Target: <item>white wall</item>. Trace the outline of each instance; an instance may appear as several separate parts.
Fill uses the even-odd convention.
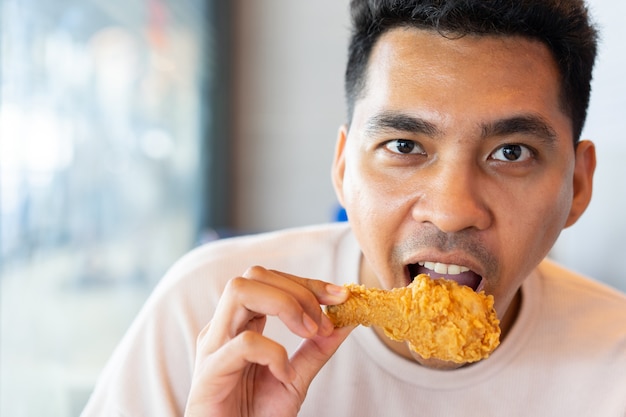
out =
[[[554,251],[553,255],[562,262],[582,272],[607,282],[626,291],[626,196],[626,137],[624,130],[626,119],[626,51],[623,42],[626,37],[626,2],[619,0],[589,0],[592,13],[600,27],[602,37],[599,56],[594,76],[592,96],[587,123],[582,137],[590,138],[596,143],[598,163],[594,185],[594,197],[588,210],[577,224],[563,233]]]
[[[236,109],[235,120],[236,150],[236,226],[243,231],[267,230],[331,220],[336,202],[330,180],[330,170],[337,129],[344,122],[343,75],[345,65],[348,33],[348,19],[347,0],[266,0],[260,1],[238,0],[238,37],[236,41]]]
[[[337,128],[344,120],[343,75],[349,31],[347,0],[266,0],[260,1],[238,0],[238,21],[236,93],[237,227],[244,231],[268,230],[331,220],[336,202],[330,182],[330,165]],[[591,11],[602,30],[599,61],[596,68],[589,118],[583,135],[597,143],[599,161],[594,199],[588,211],[579,223],[564,232],[553,253],[557,260],[626,291],[626,275],[621,268],[626,256],[626,139],[622,133],[626,115],[626,53],[621,42],[626,36],[626,3],[619,0],[590,0]]]

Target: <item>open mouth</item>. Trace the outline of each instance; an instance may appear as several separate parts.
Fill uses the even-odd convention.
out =
[[[469,287],[476,291],[480,291],[483,286],[483,278],[468,268],[463,266],[425,261],[408,265],[408,271],[411,280],[419,274],[428,274],[432,279],[441,278],[445,278],[456,282],[460,285],[464,285]]]

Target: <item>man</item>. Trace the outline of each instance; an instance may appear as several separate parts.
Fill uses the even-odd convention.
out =
[[[325,225],[226,240],[197,249],[174,266],[155,291],[105,370],[83,416],[267,416],[336,416],[565,415],[626,416],[626,297],[544,259],[563,228],[574,224],[589,204],[595,161],[594,144],[579,138],[585,119],[597,39],[581,0],[353,0],[351,6],[354,27],[346,76],[349,121],[339,132],[332,174],[335,190],[348,215],[349,224]],[[489,358],[473,364],[457,364],[424,359],[375,328],[333,328],[319,306],[344,302],[348,296],[341,284],[356,280],[368,287],[392,288],[409,285],[412,277],[421,272],[447,277],[493,296],[502,327],[501,344]]]

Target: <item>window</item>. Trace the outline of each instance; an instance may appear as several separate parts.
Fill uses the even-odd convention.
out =
[[[197,242],[204,203],[202,173],[207,106],[202,95],[209,77],[207,63],[207,3],[200,0],[0,0],[0,298],[0,416],[78,416],[102,367],[154,285],[175,259]]]

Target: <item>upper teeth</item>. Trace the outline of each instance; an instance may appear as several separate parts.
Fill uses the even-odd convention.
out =
[[[465,272],[469,271],[469,268],[462,266],[450,264],[446,264],[435,262],[419,262],[419,265],[431,270],[437,273],[442,274],[456,275]]]

